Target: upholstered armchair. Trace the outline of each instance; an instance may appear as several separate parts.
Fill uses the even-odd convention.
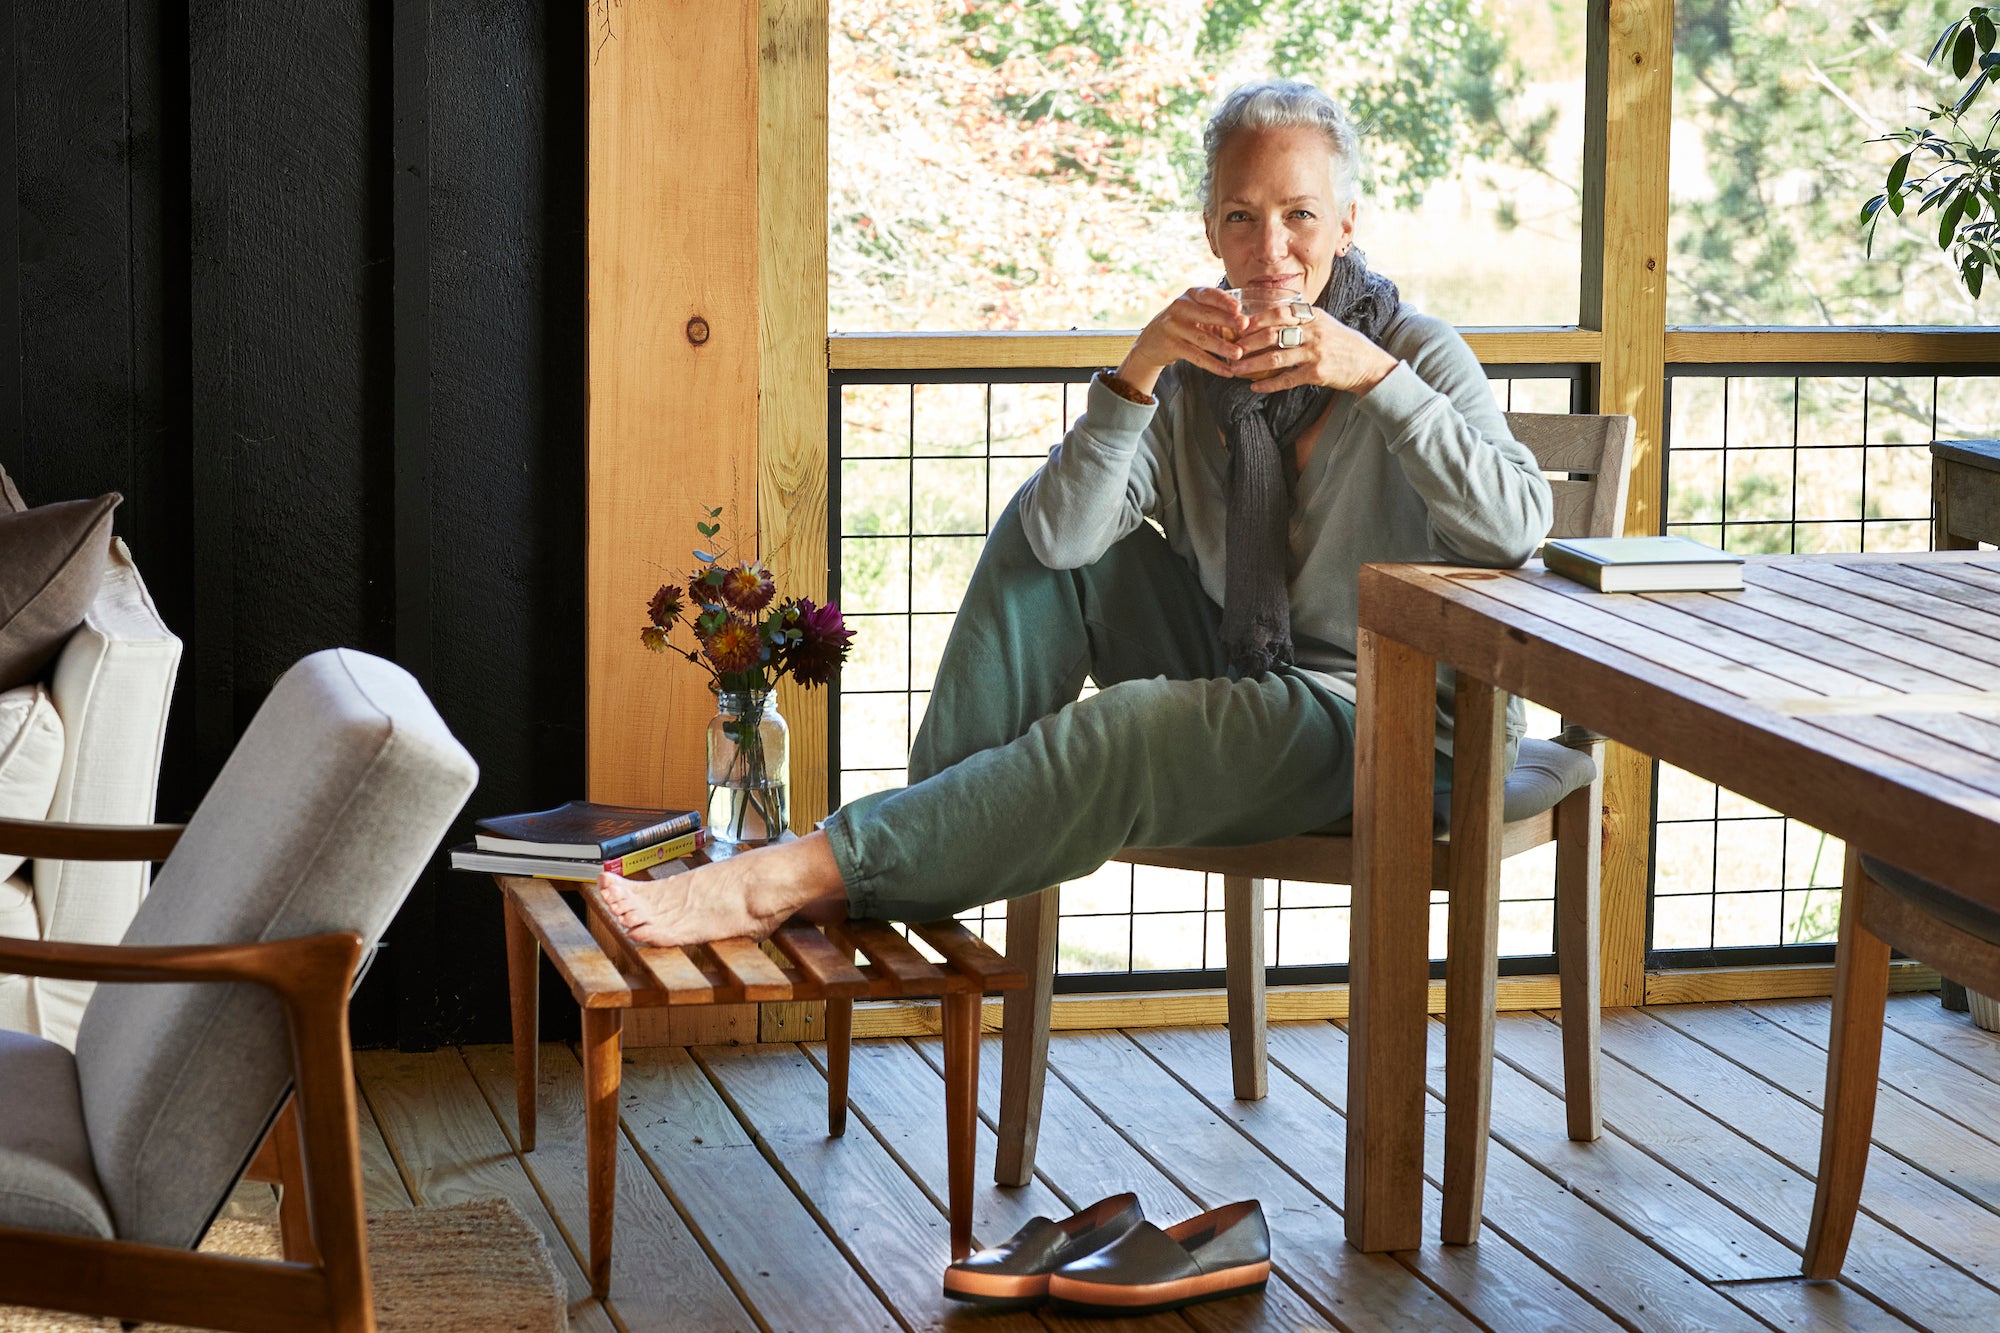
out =
[[[388,925],[476,781],[476,768],[410,675],[390,663],[346,649],[308,656],[278,681],[185,830],[96,828],[19,821],[0,822],[0,849],[43,858],[166,859],[118,946],[0,939],[0,972],[96,984],[71,1050],[39,1036],[0,1031],[0,1302],[221,1329],[316,1329],[371,1333],[374,1327],[365,1245],[346,999],[360,959]],[[232,1187],[258,1155],[300,1168],[287,1193],[286,1264],[193,1252]]]
[[[140,825],[153,819],[165,728],[183,645],[161,620],[125,544],[114,538],[98,592],[40,684],[40,692],[0,708],[0,816],[90,824]],[[107,862],[52,855],[21,861],[19,853],[0,853],[0,937],[110,945],[124,934],[147,891],[150,868],[143,859]],[[0,974],[0,1028],[28,1032],[71,1045],[93,986],[85,980]],[[0,470],[0,515],[27,508],[11,480]]]

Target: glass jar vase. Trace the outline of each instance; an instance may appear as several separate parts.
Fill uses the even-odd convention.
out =
[[[708,797],[705,819],[712,841],[731,846],[757,846],[777,839],[788,826],[789,737],[787,724],[778,711],[774,694],[768,691],[723,691],[718,694],[718,710],[707,729],[707,775]]]

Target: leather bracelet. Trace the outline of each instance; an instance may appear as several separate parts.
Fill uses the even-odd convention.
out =
[[[1098,372],[1097,377],[1105,386],[1122,398],[1139,405],[1152,406],[1157,404],[1156,397],[1138,390],[1118,375],[1114,370],[1103,369]]]

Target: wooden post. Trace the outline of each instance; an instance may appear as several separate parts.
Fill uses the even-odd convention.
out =
[[[733,552],[770,554],[787,591],[825,595],[825,8],[821,0],[769,0],[749,7],[664,0],[643,6],[590,5],[589,89],[587,782],[591,798],[618,803],[693,805],[703,796],[703,734],[715,706],[702,671],[646,652],[638,639],[646,599],[660,583],[682,581],[700,539],[693,526],[703,506],[725,506],[722,540]],[[825,792],[815,707],[795,696],[780,702],[792,727],[801,817],[816,817]]]
[[[681,583],[699,540],[694,525],[703,507],[724,506],[722,541],[735,553],[762,555],[785,593],[823,600],[827,592],[825,243],[827,10],[824,0],[765,0],[747,7],[664,0],[643,6],[589,6],[589,359],[587,787],[591,799],[634,805],[699,806],[704,796],[704,733],[715,706],[701,670],[645,651],[638,638],[646,599],[660,583]],[[801,831],[826,813],[825,694],[783,688],[778,703],[791,729],[792,822]],[[712,1027],[680,1033],[671,1014],[643,1034],[645,1040],[714,1039]],[[749,1007],[732,1025],[755,1040],[757,1012]]]
[[[1668,260],[1668,147],[1672,108],[1673,0],[1591,0],[1586,39],[1586,97],[1581,324],[1604,334],[1596,386],[1596,412],[1631,414],[1636,422],[1625,532],[1637,535],[1661,532],[1666,277]],[[1651,761],[1614,743],[1606,748],[1602,939],[1603,1002],[1614,1007],[1643,1002],[1651,803]]]

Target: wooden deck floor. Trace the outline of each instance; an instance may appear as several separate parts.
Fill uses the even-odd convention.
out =
[[[1604,1021],[1606,1137],[1588,1146],[1564,1138],[1558,1027],[1543,1015],[1500,1018],[1485,1232],[1479,1245],[1376,1257],[1347,1248],[1340,1233],[1346,1035],[1328,1022],[1273,1027],[1271,1096],[1258,1104],[1231,1100],[1225,1035],[1215,1028],[1057,1035],[1035,1184],[1014,1192],[990,1184],[998,1039],[985,1048],[978,1237],[1001,1239],[1036,1212],[1059,1215],[1114,1191],[1137,1190],[1149,1219],[1171,1221],[1226,1200],[1260,1197],[1273,1232],[1276,1272],[1267,1294],[1124,1323],[964,1311],[938,1294],[947,1255],[940,1043],[930,1039],[855,1043],[848,1134],[827,1140],[819,1045],[631,1051],[625,1074],[615,1268],[611,1300],[572,1305],[577,1330],[982,1330],[1463,1330],[2000,1329],[2000,1043],[1925,995],[1891,997],[1874,1157],[1844,1281],[1812,1284],[1795,1277],[1816,1168],[1827,1002],[1797,1001],[1608,1012]],[[579,1064],[565,1047],[544,1050],[538,1150],[515,1152],[510,1055],[505,1047],[359,1056],[370,1198],[375,1207],[506,1195],[543,1228],[577,1298],[586,1290],[576,1259],[585,1236]],[[1427,1233],[1435,1237],[1443,1104],[1432,1095]],[[1441,1088],[1442,1026],[1432,1023],[1432,1093]]]

